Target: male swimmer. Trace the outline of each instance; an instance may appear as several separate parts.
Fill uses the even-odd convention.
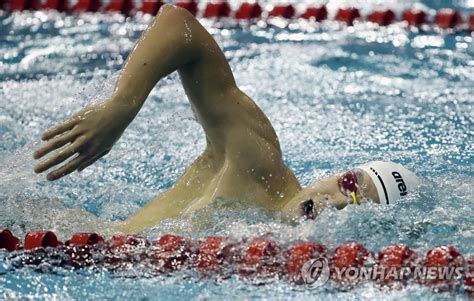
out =
[[[293,219],[303,216],[314,219],[323,207],[331,206],[340,209],[349,204],[359,204],[368,200],[378,203],[390,204],[414,189],[417,184],[416,176],[401,165],[390,162],[370,162],[343,174],[330,176],[303,190],[292,171],[284,164],[278,138],[269,120],[253,100],[237,87],[230,68],[222,51],[211,36],[189,12],[170,5],[164,5],[154,20],[138,41],[124,65],[111,98],[101,103],[91,105],[76,113],[63,123],[45,132],[41,137],[47,143],[34,152],[34,157],[38,159],[53,151],[54,153],[35,167],[35,172],[41,173],[71,158],[68,162],[48,173],[47,180],[56,180],[76,170],[81,171],[108,153],[141,108],[151,90],[160,79],[177,69],[192,107],[205,132],[207,144],[206,148],[171,188],[159,195],[122,224],[119,229],[124,232],[136,232],[154,226],[164,219],[188,215],[208,205],[218,197],[238,200],[249,206],[261,207],[273,212],[282,212],[283,216]]]

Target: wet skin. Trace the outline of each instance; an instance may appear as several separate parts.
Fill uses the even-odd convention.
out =
[[[122,69],[112,97],[101,103],[91,105],[74,114],[65,122],[45,132],[41,138],[47,142],[33,154],[36,160],[53,153],[35,167],[35,172],[40,173],[50,169],[47,180],[56,180],[75,171],[81,171],[108,153],[139,111],[151,90],[159,80],[174,71],[178,72],[193,110],[204,130],[207,143],[206,149],[187,169],[178,181],[169,189],[156,197],[117,228],[124,232],[136,232],[154,226],[164,219],[191,214],[219,197],[239,200],[251,206],[261,207],[274,212],[283,212],[283,216],[290,219],[302,216],[301,202],[312,199],[315,205],[315,214],[327,205],[342,209],[351,199],[342,193],[337,185],[338,176],[331,176],[303,190],[291,170],[284,164],[278,138],[269,120],[253,100],[238,88],[224,54],[211,36],[192,15],[185,10],[165,4],[134,47]],[[361,171],[357,177],[360,185],[359,196],[378,200],[373,184],[368,176]],[[71,161],[61,165],[61,163],[72,157]]]

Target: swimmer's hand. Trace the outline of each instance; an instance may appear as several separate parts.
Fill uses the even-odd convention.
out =
[[[52,155],[35,166],[34,171],[40,173],[73,157],[73,159],[46,175],[48,180],[56,180],[76,170],[80,171],[92,164],[100,158],[107,154],[115,143],[120,137],[128,125],[133,119],[137,112],[125,104],[112,98],[104,102],[91,105],[72,115],[68,120],[61,124],[46,131],[42,136],[42,140],[48,142],[33,153],[35,159],[41,158],[47,154],[54,151]]]

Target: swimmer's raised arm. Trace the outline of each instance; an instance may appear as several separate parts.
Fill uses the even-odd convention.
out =
[[[199,77],[203,82],[207,76],[210,80],[208,88],[214,90],[219,87],[224,88],[235,87],[235,82],[226,60],[218,46],[210,35],[190,13],[183,9],[166,4],[160,11],[154,21],[143,34],[128,58],[119,77],[114,94],[121,101],[131,106],[132,109],[139,109],[156,83],[162,78],[176,70],[184,72],[191,69],[195,72],[200,72]],[[210,57],[213,62],[206,62],[206,65],[196,66],[202,61],[204,57]],[[219,73],[213,73],[210,68],[219,68]]]
[[[184,10],[165,4],[153,22],[140,38],[124,65],[112,97],[102,103],[91,105],[76,113],[65,122],[47,131],[42,136],[42,140],[49,141],[34,153],[36,160],[53,151],[57,150],[52,156],[36,165],[35,172],[40,173],[73,157],[70,161],[48,174],[48,180],[56,180],[76,170],[82,170],[109,152],[112,147],[139,111],[151,90],[159,80],[173,71],[178,70],[187,94],[193,104],[195,111],[203,126],[209,143],[215,141],[215,145],[219,144],[223,134],[222,128],[216,131],[211,130],[212,125],[220,122],[224,118],[228,123],[233,117],[230,106],[236,95],[240,98],[247,97],[236,86],[231,70],[221,50],[210,35],[191,14]]]

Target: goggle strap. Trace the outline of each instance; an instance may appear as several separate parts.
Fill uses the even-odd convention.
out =
[[[355,192],[351,192],[351,196],[354,203],[355,204],[360,205],[360,204],[357,199],[356,193]]]

